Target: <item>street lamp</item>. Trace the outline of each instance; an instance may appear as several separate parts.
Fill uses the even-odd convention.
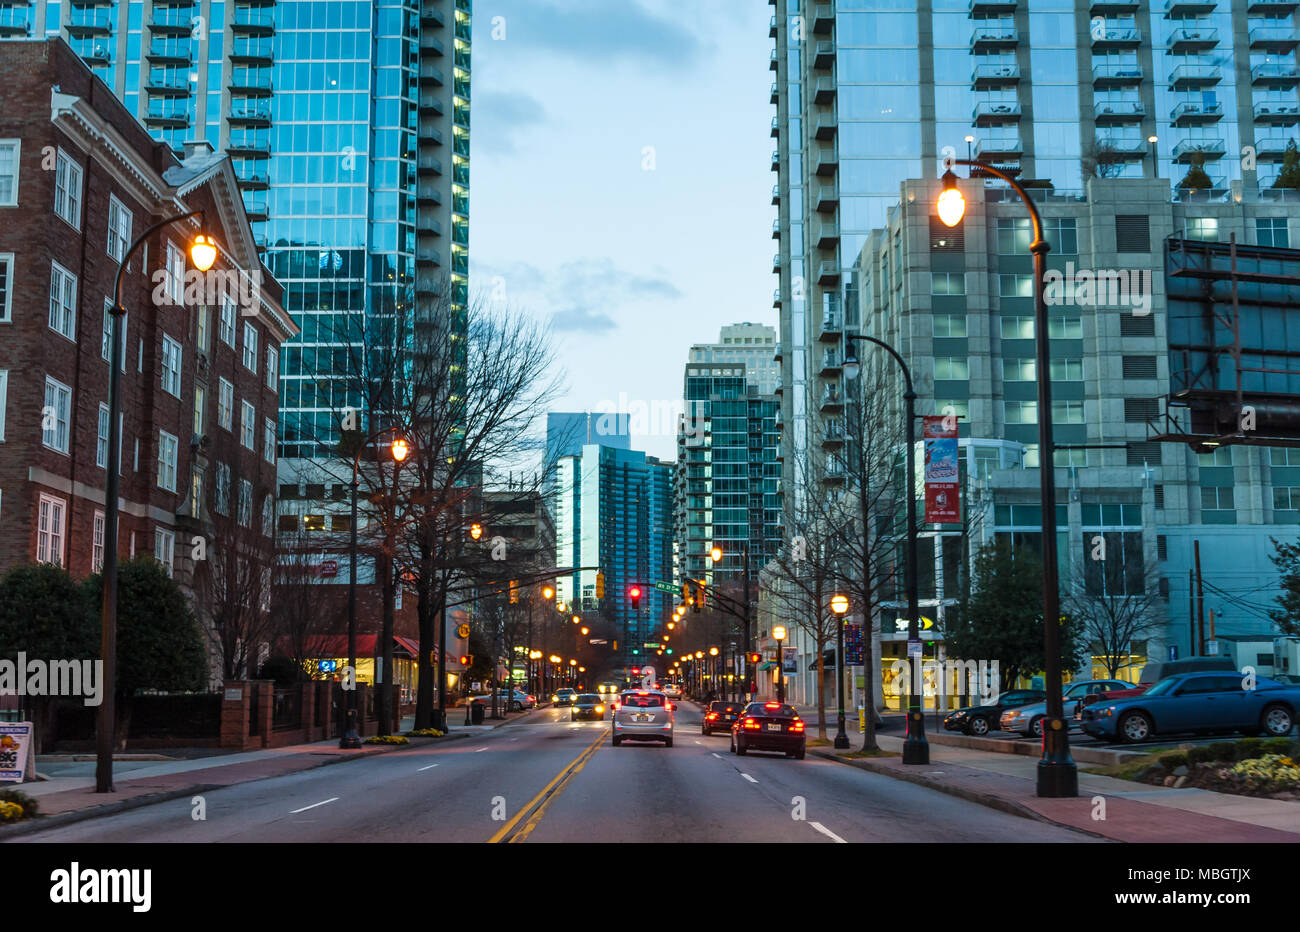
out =
[[[743,679],[742,688],[752,701],[753,693],[751,683],[756,690],[753,671],[748,669],[748,656],[751,648],[750,633],[750,557],[748,540],[741,545],[743,568],[744,591],[742,619],[743,627],[743,639],[741,667]],[[715,546],[712,550],[713,559],[716,564],[724,554],[721,548]]]
[[[777,698],[778,702],[784,703],[785,697],[783,659],[783,642],[786,637],[786,629],[779,625],[772,628],[772,636],[777,642],[777,670],[778,674],[777,687]]]
[[[471,538],[475,541],[478,541],[482,537],[483,531],[481,524],[477,523],[471,524],[470,533]]]
[[[1159,178],[1158,167],[1158,153],[1157,149],[1158,137],[1154,134],[1147,137],[1147,141],[1150,146],[1151,156],[1152,160],[1153,178]]]
[[[834,747],[846,749],[850,746],[845,729],[845,683],[844,632],[843,617],[850,607],[847,595],[837,594],[830,599],[830,608],[837,617],[837,637],[836,672],[838,680],[838,699],[837,734],[834,740]]]
[[[1037,767],[1037,795],[1041,797],[1074,797],[1078,795],[1077,768],[1069,752],[1068,723],[1064,720],[1059,642],[1060,609],[1056,525],[1056,495],[1051,395],[1049,337],[1044,285],[1046,258],[1051,246],[1044,237],[1039,212],[1024,188],[1012,177],[998,168],[973,160],[954,160],[954,164],[964,164],[1005,181],[1017,193],[1030,215],[1034,239],[1029,248],[1033,255],[1039,464],[1040,478],[1044,646],[1045,657],[1046,715],[1043,725],[1042,755]],[[948,192],[956,190],[956,176],[948,169],[943,175],[940,202]],[[961,214],[951,221],[941,213],[940,218],[951,227],[961,221]]]
[[[920,662],[921,656],[912,657],[913,645],[919,645],[918,530],[915,489],[915,393],[909,368],[900,355],[888,344],[871,336],[847,334],[847,349],[843,369],[846,379],[856,379],[861,372],[854,341],[864,341],[883,347],[901,367],[905,385],[905,480],[907,559],[908,646],[909,661]],[[929,753],[919,695],[910,690],[907,723],[907,733],[903,750],[903,764],[929,764]],[[956,195],[940,206],[941,218],[949,227],[959,221],[964,208],[964,199],[954,186],[951,191]],[[867,533],[865,509],[867,490],[863,488],[858,491],[864,507],[863,534]],[[956,220],[948,221],[955,212]],[[872,697],[865,700],[872,705]]]
[[[127,311],[122,302],[122,283],[129,260],[150,235],[165,226],[193,217],[199,217],[199,227],[203,228],[203,211],[196,210],[166,218],[149,226],[131,244],[119,261],[115,280],[112,306],[109,310],[112,329],[108,395],[108,425],[105,503],[104,558],[102,572],[101,627],[101,653],[104,671],[103,679],[104,697],[98,708],[96,722],[96,793],[113,792],[112,759],[115,742],[116,712],[115,705],[119,487],[121,438],[119,425],[121,360],[124,356],[125,335],[122,323]],[[190,256],[194,266],[201,272],[207,272],[215,262],[218,250],[213,238],[200,231],[190,243]]]
[[[347,690],[347,727],[338,744],[341,749],[360,749],[361,741],[357,728],[357,713],[355,673],[356,669],[356,588],[358,541],[358,505],[359,465],[362,452],[372,443],[385,434],[399,429],[393,425],[378,430],[358,445],[354,455],[351,484],[351,508],[349,557],[350,563],[348,597],[348,668],[353,678],[352,689]],[[409,456],[410,446],[407,440],[399,435],[390,445],[390,455],[399,466]],[[391,714],[391,710],[386,709],[384,714]]]

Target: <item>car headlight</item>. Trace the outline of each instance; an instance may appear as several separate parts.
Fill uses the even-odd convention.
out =
[[[603,705],[599,705],[595,707],[595,711],[599,713],[603,713],[604,711],[604,707]]]
[[[967,713],[964,711],[957,711],[952,713],[948,717],[951,719],[960,719],[965,717]]]
[[[1112,717],[1115,713],[1115,707],[1107,707],[1100,709],[1094,709],[1095,717]]]
[[[1003,716],[1008,719],[1018,719],[1022,714],[1018,711],[1012,711]]]

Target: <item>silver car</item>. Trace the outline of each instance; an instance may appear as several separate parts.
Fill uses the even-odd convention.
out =
[[[672,703],[661,690],[624,690],[616,703],[612,718],[612,738],[614,746],[619,746],[624,739],[634,740],[661,741],[669,748],[673,745],[674,712]]]

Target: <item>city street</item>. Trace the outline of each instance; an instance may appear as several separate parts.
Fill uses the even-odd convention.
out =
[[[193,820],[191,800],[181,799],[22,837],[14,842],[475,842],[498,841],[585,842],[996,842],[1095,842],[1091,836],[1004,813],[929,789],[811,756],[802,762],[754,752],[742,758],[730,754],[726,735],[701,736],[699,709],[685,702],[677,712],[675,746],[629,743],[615,749],[609,742],[609,722],[570,723],[568,708],[548,708],[482,736],[427,748],[413,749],[215,791],[206,796],[206,820]]]

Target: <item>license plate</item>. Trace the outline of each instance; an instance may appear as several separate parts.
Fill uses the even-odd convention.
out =
[[[651,721],[652,717],[650,714],[638,714],[634,716],[634,720],[638,722],[646,722]]]
[[[769,731],[774,731],[779,732],[782,730],[782,726],[779,724],[767,724],[765,728]]]

